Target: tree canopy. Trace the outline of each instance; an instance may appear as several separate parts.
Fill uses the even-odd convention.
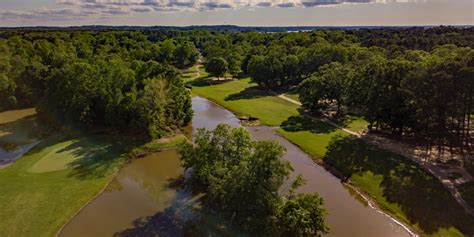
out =
[[[326,212],[322,207],[323,201],[317,194],[294,195],[294,191],[301,183],[300,177],[295,181],[293,187],[288,196],[282,198],[279,192],[282,185],[287,180],[292,169],[290,163],[281,159],[286,150],[276,141],[254,141],[249,133],[243,128],[232,128],[228,125],[220,124],[212,131],[199,129],[194,140],[194,144],[183,143],[179,150],[184,167],[193,171],[189,182],[196,187],[203,187],[207,194],[205,204],[206,208],[215,211],[231,222],[252,233],[258,233],[270,236],[313,236],[328,232],[324,219]]]

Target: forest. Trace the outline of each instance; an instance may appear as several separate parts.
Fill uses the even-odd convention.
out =
[[[446,143],[450,148],[471,149],[471,120],[473,99],[474,57],[474,28],[435,27],[431,29],[416,28],[397,29],[325,30],[309,32],[287,33],[235,32],[194,30],[88,31],[3,31],[0,35],[1,64],[0,87],[2,103],[0,109],[37,104],[44,113],[62,114],[65,120],[77,122],[86,126],[96,125],[120,129],[125,127],[147,132],[151,136],[158,137],[189,122],[191,117],[189,97],[182,82],[178,79],[179,69],[193,65],[197,61],[200,51],[205,58],[207,70],[213,75],[238,77],[248,75],[260,86],[271,89],[295,89],[300,85],[299,96],[304,108],[314,113],[321,113],[330,108],[336,108],[335,114],[352,113],[364,116],[369,122],[369,129],[385,131],[394,134],[413,136],[442,149]],[[161,101],[153,101],[151,97],[159,97]]]
[[[199,37],[194,40],[210,64],[223,66],[220,72],[209,71],[216,76],[226,73],[234,77],[248,75],[263,88],[275,91],[296,91],[304,108],[313,114],[328,114],[335,119],[346,114],[354,114],[362,116],[369,122],[368,130],[409,138],[429,147],[436,147],[441,151],[447,148],[469,154],[472,150],[472,122],[474,86],[474,32],[472,28],[436,27],[431,29],[415,28],[400,29],[324,30],[309,32],[264,34],[255,32],[249,33],[216,34],[205,40]]]
[[[43,118],[59,120],[49,122],[60,124],[66,123],[85,128],[100,127],[146,135],[153,138],[160,137],[188,124],[192,116],[189,94],[180,78],[178,69],[194,64],[200,54],[192,42],[179,39],[172,39],[155,42],[149,41],[145,35],[137,32],[31,32],[14,34],[0,41],[0,110],[4,110],[20,107],[36,106]]]
[[[261,110],[263,125],[278,125],[278,129],[289,129],[286,136],[313,129],[326,135],[340,128],[305,120],[303,116],[326,119],[338,123],[350,116],[362,118],[363,130],[437,149],[440,153],[446,150],[464,156],[463,165],[474,175],[473,143],[474,61],[474,28],[450,27],[358,29],[323,29],[297,32],[233,31],[214,29],[156,29],[143,27],[135,29],[99,29],[3,29],[0,33],[0,112],[35,107],[39,117],[54,127],[73,127],[83,131],[99,131],[143,137],[152,142],[184,131],[193,118],[191,93],[212,99],[205,87],[195,90],[201,79],[205,81],[208,91],[222,97],[225,102],[241,103],[241,111]],[[297,177],[288,195],[280,195],[280,189],[293,170],[287,162],[282,160],[286,150],[275,141],[254,141],[245,129],[233,129],[226,125],[219,125],[214,131],[198,130],[193,144],[184,142],[178,148],[182,166],[194,172],[189,181],[196,190],[206,192],[205,209],[250,233],[272,236],[311,236],[325,234],[330,230],[324,220],[326,214],[323,199],[314,193],[297,194],[295,190],[305,182]],[[450,193],[422,168],[389,153],[377,152],[365,143],[338,136],[331,138],[329,145],[310,145],[320,157],[311,154],[315,160],[332,166],[349,179],[357,170],[354,163],[336,157],[341,154],[349,160],[352,155],[336,149],[347,145],[347,151],[371,154],[364,167],[376,166],[381,161],[372,158],[393,157],[385,164],[395,167],[410,166],[409,175],[418,174],[427,183],[414,188],[433,190],[436,204],[440,196],[451,198]],[[277,94],[290,93],[297,104],[279,100]],[[419,225],[402,210],[397,217],[412,225]],[[260,97],[266,97],[253,106],[239,100]],[[236,95],[214,86],[226,85],[240,91]],[[466,219],[461,230],[467,233],[473,232]],[[197,76],[182,76],[195,69]],[[283,108],[277,113],[271,113],[271,108]],[[242,200],[255,200],[253,204],[244,204]],[[384,173],[383,178],[399,176]],[[269,107],[269,113],[258,106]],[[427,232],[426,225],[417,228]],[[373,170],[393,171],[377,167]],[[450,222],[442,215],[442,223]],[[362,187],[373,196],[370,188]]]

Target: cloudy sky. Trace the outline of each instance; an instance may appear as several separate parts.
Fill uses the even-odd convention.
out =
[[[474,0],[0,0],[0,26],[34,26],[38,25],[53,26],[88,25],[92,24],[119,25],[206,25],[229,24],[251,26],[277,26],[300,25],[320,26],[383,25],[474,25]]]

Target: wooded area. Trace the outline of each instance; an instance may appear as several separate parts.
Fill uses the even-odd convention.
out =
[[[235,76],[248,75],[263,88],[279,91],[286,91],[298,88],[299,98],[305,109],[314,114],[328,113],[336,119],[345,114],[354,114],[364,116],[369,123],[369,130],[376,131],[409,138],[429,147],[437,147],[440,152],[447,147],[469,155],[472,151],[472,110],[474,90],[474,30],[470,28],[436,27],[427,29],[419,28],[396,29],[326,30],[311,32],[285,33],[248,33],[216,34],[205,40],[197,39],[197,44],[207,58],[209,64],[213,62],[212,58],[221,58],[228,63],[227,72]],[[235,70],[236,65],[240,65],[240,70]]]
[[[192,42],[179,39],[172,39],[155,42],[149,41],[145,35],[138,32],[66,32],[15,32],[0,41],[0,109],[4,110],[18,107],[37,106],[41,116],[53,123],[59,120],[87,127],[101,127],[146,134],[152,137],[160,137],[185,125],[190,121],[192,116],[190,96],[180,78],[178,68],[186,67],[194,64],[198,58],[199,53]]]

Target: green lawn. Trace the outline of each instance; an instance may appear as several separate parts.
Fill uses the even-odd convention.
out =
[[[296,101],[299,101],[299,95],[296,91],[296,90],[292,91],[291,91],[284,94],[285,96],[290,98]]]
[[[326,152],[326,148],[329,144],[332,139],[337,136],[347,136],[348,134],[340,129],[335,128],[335,127],[321,121],[313,120],[303,116],[293,116],[283,123],[277,131],[279,133],[284,137],[300,147],[315,158],[322,158]]]
[[[379,206],[412,226],[425,236],[463,236],[462,232],[470,235],[474,234],[474,218],[465,215],[462,209],[438,180],[412,162],[403,157],[370,145],[340,130],[325,123],[314,121],[299,115],[297,106],[275,96],[256,89],[254,84],[246,80],[228,82],[216,85],[210,85],[205,81],[195,81],[193,89],[193,94],[207,98],[239,114],[251,115],[260,118],[263,123],[269,125],[282,125],[277,131],[284,137],[300,147],[313,157],[329,164],[349,177],[356,186],[376,200]],[[367,127],[367,122],[361,117],[348,117],[341,125],[353,131],[359,131]]]
[[[57,135],[45,140],[12,165],[0,171],[0,236],[54,236],[61,226],[82,206],[101,190],[109,180],[116,169],[123,163],[124,157],[118,148],[118,144],[107,143],[96,137],[89,136],[87,137],[67,138],[61,135]],[[63,163],[62,159],[68,161]]]
[[[63,135],[55,135],[43,141],[12,165],[0,171],[0,236],[54,236],[61,226],[85,204],[103,189],[115,172],[129,156],[129,150],[136,145],[134,141],[117,141],[104,136],[89,136],[67,137]],[[185,139],[184,135],[172,138],[151,142],[133,150],[134,151],[147,152],[174,147]]]
[[[192,92],[193,94],[207,98],[235,112],[240,115],[248,115],[259,118],[260,122],[263,124],[273,126],[279,125],[291,116],[298,115],[298,106],[274,96],[270,93],[259,90],[255,84],[251,83],[249,79],[243,79],[241,80],[231,81],[209,86],[205,81],[203,82],[194,83]]]
[[[353,183],[374,198],[380,207],[388,211],[408,223],[427,236],[461,236],[474,234],[474,218],[467,215],[437,179],[406,158],[368,144],[362,140],[349,136],[338,137],[331,142],[324,157],[324,161],[350,178]]]
[[[341,125],[342,126],[347,129],[356,132],[358,132],[362,130],[367,129],[368,123],[363,117],[347,115]]]

